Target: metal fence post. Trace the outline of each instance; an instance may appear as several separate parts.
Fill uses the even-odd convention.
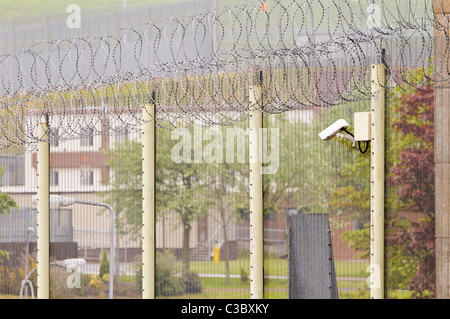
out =
[[[37,193],[38,197],[37,210],[37,295],[38,299],[49,299],[49,279],[50,275],[49,270],[50,262],[49,249],[50,229],[49,225],[50,205],[50,193],[49,188],[50,184],[49,167],[50,153],[48,120],[46,116],[42,116],[39,121],[38,126],[38,136],[40,140],[37,145]]]
[[[263,299],[264,295],[263,278],[264,280],[263,261],[263,203],[262,170],[261,152],[262,126],[262,112],[255,106],[261,103],[262,97],[262,91],[260,86],[253,86],[249,88],[251,108],[256,108],[256,110],[251,109],[250,113],[249,134],[249,149],[250,171],[250,295],[252,299]]]
[[[384,157],[385,151],[384,133],[385,127],[385,66],[382,64],[374,64],[372,67],[372,85],[371,110],[372,114],[371,119],[372,123],[371,146],[371,240],[370,248],[371,260],[370,270],[371,272],[370,283],[371,299],[384,299],[384,197],[385,161]]]
[[[434,88],[434,152],[435,174],[435,241],[436,249],[435,253],[436,275],[436,299],[450,299],[450,294],[450,226],[449,222],[450,210],[450,186],[449,182],[450,176],[450,143],[449,134],[450,112],[448,101],[450,91],[448,80]],[[436,28],[434,30],[434,52],[433,69],[438,72],[449,69],[448,50],[448,34],[449,30],[448,17],[450,14],[450,2],[446,1],[434,0],[434,15]]]
[[[155,102],[151,104],[145,104],[143,111],[143,133],[142,137],[143,149],[142,158],[143,186],[142,184],[143,200],[142,231],[142,292],[143,299],[155,299],[155,250],[155,195],[155,172],[156,162],[155,113]],[[154,92],[152,97],[154,102],[154,94]]]

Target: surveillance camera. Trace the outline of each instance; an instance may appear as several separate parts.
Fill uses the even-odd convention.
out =
[[[340,119],[328,127],[320,133],[319,134],[320,137],[323,141],[331,139],[335,137],[342,130],[350,126],[349,125],[344,119]]]

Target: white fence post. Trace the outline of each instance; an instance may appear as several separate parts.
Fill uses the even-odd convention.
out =
[[[249,149],[250,171],[250,295],[252,299],[263,299],[264,294],[263,235],[263,202],[262,169],[261,149],[262,129],[263,122],[262,117],[262,111],[256,106],[262,102],[262,91],[261,86],[252,86],[249,91],[251,108],[250,114],[249,133]]]
[[[143,299],[155,299],[155,261],[156,257],[155,240],[155,186],[156,188],[155,179],[156,155],[155,120],[155,106],[154,102],[151,104],[145,104],[143,111],[143,133],[142,138],[143,148],[142,159],[143,185],[142,189],[143,195],[142,235],[142,295]],[[154,100],[154,93],[152,99]]]
[[[384,161],[385,151],[384,133],[385,127],[385,66],[382,64],[376,64],[372,66],[372,88],[371,109],[372,113],[371,156],[371,243],[370,247],[371,259],[371,269],[370,290],[372,299],[384,299],[384,201],[385,159]]]
[[[49,131],[47,118],[44,114],[40,119],[38,125],[38,133],[39,141],[37,145],[37,193],[38,197],[37,208],[37,295],[38,299],[49,299],[50,261],[49,247],[50,235],[49,219],[50,213],[50,193],[49,189],[50,183],[49,169],[50,159]]]

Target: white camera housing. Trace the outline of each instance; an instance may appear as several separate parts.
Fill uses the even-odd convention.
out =
[[[339,119],[339,120],[335,122],[331,125],[321,132],[319,134],[320,137],[323,141],[331,139],[335,137],[341,130],[346,128],[350,126],[349,125],[344,119]]]

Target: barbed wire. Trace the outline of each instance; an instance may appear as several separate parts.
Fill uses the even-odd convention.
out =
[[[176,17],[163,21],[130,26],[109,34],[41,42],[17,52],[0,56],[0,95],[2,135],[0,149],[12,153],[31,150],[39,139],[36,132],[38,118],[45,114],[49,120],[51,135],[63,140],[83,137],[86,131],[90,134],[120,134],[125,127],[128,131],[139,129],[142,123],[142,106],[154,102],[157,110],[155,122],[166,129],[177,127],[182,120],[203,124],[231,125],[247,118],[249,111],[256,110],[267,113],[277,113],[297,109],[327,106],[370,98],[371,91],[370,64],[385,63],[388,76],[386,87],[390,93],[425,84],[437,86],[445,85],[449,79],[448,60],[448,19],[443,13],[443,6],[432,0],[361,1],[347,0],[259,0],[240,5],[219,8],[193,16]],[[261,85],[264,99],[253,105],[250,100],[249,89],[253,85]],[[435,60],[435,50],[441,51],[439,62]]]

